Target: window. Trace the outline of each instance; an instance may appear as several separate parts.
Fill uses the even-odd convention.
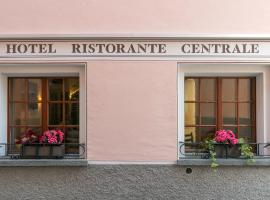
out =
[[[60,78],[9,78],[8,81],[9,85],[8,96],[8,113],[9,117],[8,124],[8,139],[9,143],[14,144],[22,134],[30,130],[41,136],[43,131],[50,129],[61,129],[65,134],[65,143],[70,143],[79,144],[79,77],[62,77]],[[68,154],[79,153],[78,145],[68,145],[66,148],[66,153]]]
[[[185,77],[185,141],[198,142],[204,141],[207,138],[213,136],[216,130],[223,129],[228,129],[233,130],[237,137],[244,137],[250,142],[256,142],[256,118],[255,114],[256,98],[255,88],[256,78],[252,77],[234,77],[230,78],[220,77]]]

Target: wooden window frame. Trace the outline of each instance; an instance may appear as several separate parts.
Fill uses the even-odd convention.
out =
[[[185,128],[188,127],[195,127],[193,128],[202,127],[213,127],[217,130],[222,129],[226,129],[226,127],[236,127],[237,131],[236,135],[238,138],[239,134],[239,131],[241,127],[251,127],[252,131],[252,136],[251,134],[252,142],[256,142],[256,77],[198,77],[188,76],[184,78],[186,79],[195,79],[199,80],[199,91],[198,89],[199,95],[199,100],[189,101],[191,100],[184,100],[184,104],[189,103],[198,103],[199,105],[199,109],[198,107],[199,113],[199,123],[197,124],[185,124]],[[201,111],[200,104],[202,103],[215,103],[216,124],[214,125],[205,125],[201,124]],[[216,80],[215,85],[216,92],[215,93],[215,101],[201,101],[201,94],[200,96],[201,88],[201,80],[203,79],[214,79]],[[234,101],[223,101],[222,98],[222,80],[224,79],[235,79],[236,81],[236,100]],[[226,125],[223,124],[222,107],[222,103],[235,103],[236,105],[236,124]],[[239,100],[239,80],[242,79],[249,79],[250,81],[250,87],[251,91],[250,96],[251,97],[249,101],[243,101]],[[240,103],[249,103],[251,108],[250,112],[251,118],[251,123],[247,125],[241,124],[240,125],[239,118],[240,120],[239,111],[239,107]],[[201,141],[201,136],[200,134],[196,136],[200,139],[198,140]]]
[[[8,77],[8,88],[7,93],[8,91],[7,100],[8,107],[7,118],[7,140],[9,144],[11,142],[11,138],[10,134],[11,128],[15,127],[24,128],[41,128],[42,132],[49,129],[50,128],[60,128],[64,129],[64,131],[68,128],[78,128],[80,133],[80,125],[67,125],[66,122],[66,114],[65,109],[66,103],[78,103],[80,106],[80,100],[66,100],[65,97],[65,84],[64,80],[67,79],[76,79],[80,80],[79,77],[76,76],[72,77],[45,77],[47,78],[41,77]],[[10,104],[13,103],[24,103],[26,107],[28,105],[30,101],[28,99],[29,90],[27,82],[30,79],[37,79],[41,80],[42,100],[40,101],[30,102],[35,103],[41,103],[42,105],[41,122],[41,126],[39,125],[20,125],[10,124]],[[22,101],[11,101],[10,98],[10,80],[13,79],[20,79],[18,78],[25,79],[26,96],[26,100]],[[61,103],[63,107],[63,124],[61,125],[50,125],[48,120],[49,118],[49,114],[48,110],[50,102],[51,103]],[[62,90],[63,96],[62,101],[50,101],[49,98],[49,91],[48,80],[50,79],[62,79],[63,81]],[[27,108],[25,108],[25,119],[27,119]]]

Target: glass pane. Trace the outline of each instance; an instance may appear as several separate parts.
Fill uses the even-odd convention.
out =
[[[13,78],[9,80],[9,89],[10,101],[25,101],[26,99],[26,86],[25,79],[21,78]]]
[[[42,86],[41,79],[28,79],[28,85],[29,89],[28,94],[28,101],[32,102],[37,101],[41,101],[42,99]]]
[[[233,133],[237,135],[238,129],[237,131],[237,126],[223,126],[222,130],[223,129],[225,130],[229,130],[233,131]]]
[[[49,112],[48,114],[49,118],[48,122],[49,120],[49,125],[63,125],[63,104],[61,103],[49,103]]]
[[[68,128],[66,129],[65,140],[66,154],[78,154],[79,152],[79,129],[78,127],[74,127],[72,128]]]
[[[65,143],[79,143],[79,128],[77,127],[70,127],[68,128],[67,129],[65,135]]]
[[[201,124],[206,125],[215,125],[216,123],[216,116],[215,103],[202,103],[200,104],[201,108]]]
[[[79,79],[77,78],[67,78],[69,79],[65,79],[65,100],[70,100],[74,101],[79,100]]]
[[[25,105],[27,104],[21,103],[11,103],[10,106],[10,111],[9,116],[10,124],[13,125],[25,125],[26,123],[26,107]]]
[[[199,103],[185,103],[185,125],[192,125],[199,124]]]
[[[42,121],[42,103],[29,103],[28,106],[28,120],[27,124],[30,125],[41,125]]]
[[[11,127],[10,130],[10,143],[13,144],[17,144],[13,146],[9,146],[8,152],[11,154],[17,153],[21,153],[20,150],[20,144],[25,143],[34,143],[38,141],[38,136],[42,135],[41,134],[41,128],[17,127]],[[32,135],[33,132],[37,137],[31,137]]]
[[[236,104],[234,103],[222,103],[222,112],[223,120],[223,124],[237,124],[236,113]]]
[[[188,78],[189,79],[185,79],[185,101],[198,101],[199,99],[199,81],[198,79]]]
[[[51,101],[55,101],[59,100],[62,101],[63,99],[63,79],[50,79],[48,80],[48,84],[49,100]]]
[[[67,151],[64,153],[69,154],[78,154],[79,152],[79,129],[78,127],[74,127],[72,128],[68,128],[66,129],[65,140],[65,147],[66,147],[65,151]]]
[[[15,143],[19,143],[21,136],[25,133],[26,129],[25,127],[11,127],[10,130],[10,143],[13,144]]]
[[[239,103],[239,123],[245,125],[250,125],[251,123],[251,104],[249,103]]]
[[[41,136],[42,134],[42,129],[38,127],[30,127],[26,130],[30,130],[33,131],[36,135]]]
[[[239,79],[239,101],[249,101],[251,100],[250,96],[251,98],[251,85],[250,81],[251,83],[250,79]]]
[[[213,139],[216,131],[216,128],[214,127],[185,127],[185,142],[203,142],[207,139]]]
[[[201,83],[200,90],[200,101],[216,101],[216,79],[201,79],[200,85]]]
[[[79,103],[66,103],[65,106],[65,113],[66,111],[65,115],[66,125],[79,125]]]
[[[57,127],[49,126],[48,129],[51,130],[61,130],[65,135],[65,131],[64,127],[58,126]]]
[[[239,137],[242,137],[246,139],[247,140],[249,141],[247,142],[254,142],[256,141],[252,141],[252,128],[250,127],[240,127],[239,133]]]
[[[201,127],[199,128],[200,132],[200,141],[203,142],[207,139],[213,139],[216,131],[216,128],[214,127]]]
[[[196,135],[197,137],[196,131],[196,127],[185,127],[185,142],[195,142],[196,140]]]
[[[235,101],[236,99],[236,79],[222,79],[222,101]]]

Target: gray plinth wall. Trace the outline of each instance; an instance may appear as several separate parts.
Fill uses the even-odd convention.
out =
[[[254,166],[242,167],[238,166],[228,167],[222,166],[215,172],[207,166],[200,166],[192,167],[192,173],[187,173],[188,166],[183,167],[179,166],[143,165],[88,165],[88,167],[0,167],[0,199],[68,199],[113,199],[111,200],[121,199],[125,200],[130,199],[182,199],[197,199],[201,200],[206,199],[249,199],[270,199],[270,167],[258,167]]]

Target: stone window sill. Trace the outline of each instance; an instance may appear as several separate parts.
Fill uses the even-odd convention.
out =
[[[4,160],[0,160],[0,167],[65,167],[63,166],[70,167],[85,167],[88,165],[88,161],[84,159],[2,159]]]
[[[270,158],[263,158],[261,159],[255,159],[255,162],[253,163],[248,163],[247,165],[247,160],[243,159],[217,159],[217,163],[221,166],[270,166]],[[184,166],[210,166],[211,162],[209,159],[189,159],[181,158],[177,160],[177,165]]]

